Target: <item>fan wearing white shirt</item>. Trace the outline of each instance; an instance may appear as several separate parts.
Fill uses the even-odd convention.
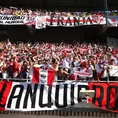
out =
[[[68,72],[70,68],[70,65],[68,61],[67,62],[67,57],[65,57],[62,62],[62,68]]]
[[[72,63],[71,64],[71,69],[72,67],[71,71],[78,71],[79,61],[78,57],[75,56],[73,59]]]

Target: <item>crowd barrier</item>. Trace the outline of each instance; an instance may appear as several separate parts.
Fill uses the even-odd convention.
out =
[[[4,80],[16,82],[26,82],[30,83],[31,81],[31,79],[21,78],[22,79],[16,78],[5,78],[7,79],[0,78],[0,81]],[[106,81],[102,81],[92,80],[85,80],[87,81],[83,80],[69,80],[67,81],[80,82],[102,82],[100,83],[109,82],[107,83],[112,82],[110,83],[114,82],[118,82],[118,81],[113,81],[109,80],[109,77]],[[56,80],[53,82],[64,82],[64,80]],[[65,81],[66,81],[66,80],[65,79]]]
[[[50,115],[63,116],[81,116],[85,117],[90,116],[88,115],[93,113],[92,117],[100,117],[98,114],[101,113],[107,114],[108,111],[114,112],[118,113],[117,106],[117,99],[118,101],[117,95],[118,81],[109,81],[109,83],[108,84],[105,80],[97,83],[93,83],[97,81],[86,82],[88,81],[79,82],[78,80],[70,80],[68,85],[66,84],[67,82],[62,81],[64,85],[61,85],[61,81],[57,81],[53,84],[54,86],[41,85],[36,85],[30,84],[32,81],[28,79],[22,79],[22,80],[17,78],[17,80],[15,79],[6,79],[6,81],[1,81],[0,86],[1,84],[1,93],[0,93],[3,99],[7,101],[7,105],[5,102],[5,107],[1,108],[6,111],[4,112],[0,111],[0,115],[1,113],[12,114],[17,114],[23,113],[21,114],[38,115],[47,115],[47,117],[49,113]],[[34,90],[39,91],[35,94],[35,98],[37,99],[34,103],[36,104],[32,107],[33,106],[28,105],[34,102],[29,103],[27,99],[31,99],[31,95],[27,98],[28,93],[29,95],[29,90],[31,93],[33,85],[34,86]],[[42,98],[47,98],[48,103],[45,104],[46,106],[41,107],[46,99]],[[48,107],[49,100],[53,101],[52,102],[52,106]],[[21,92],[20,92],[18,96],[14,95],[19,91],[19,87]],[[19,99],[19,102],[15,101],[13,102],[11,101],[15,99]],[[98,96],[100,99],[99,103],[97,103]],[[98,112],[98,113],[97,116],[93,114],[95,113]],[[70,98],[71,99],[75,100],[70,102]],[[62,91],[62,92],[60,97],[60,91]],[[44,86],[47,88],[44,90]],[[22,112],[16,112],[18,111],[24,111]],[[66,91],[71,91],[67,93]],[[63,105],[61,106],[61,108],[59,104]],[[39,111],[37,113],[37,110],[41,110]],[[20,83],[20,82],[24,82],[25,83]],[[118,118],[116,117],[111,117],[114,118]],[[67,98],[64,96],[68,96]],[[79,96],[79,100],[78,98],[77,96]],[[19,104],[17,107],[17,103]],[[90,99],[87,98],[91,97],[90,98]],[[13,82],[8,82],[11,81]],[[57,83],[59,82],[60,84]],[[90,91],[93,90],[95,91]],[[6,94],[1,94],[4,93]],[[43,97],[38,97],[41,96]],[[63,101],[62,99],[63,96]],[[39,104],[38,106],[36,105]],[[48,110],[50,111],[45,111]]]
[[[18,115],[33,116],[33,117],[36,116],[57,116],[61,117],[59,116],[64,117],[91,117],[93,118],[98,117],[102,118],[101,117],[107,118],[111,117],[112,118],[117,118],[118,116],[118,114],[114,113],[112,113],[101,111],[103,112],[96,110],[98,111],[91,111],[93,110],[92,108],[90,113],[90,111],[80,111],[77,109],[71,110],[67,109],[69,110],[63,110],[49,111],[45,111],[31,112],[20,112],[8,111],[2,112],[4,111],[0,112],[0,114],[9,115],[9,114],[11,115],[15,115],[13,116]]]

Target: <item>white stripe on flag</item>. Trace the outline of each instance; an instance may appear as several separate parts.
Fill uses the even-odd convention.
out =
[[[39,69],[39,83],[42,84],[48,84],[48,70]]]

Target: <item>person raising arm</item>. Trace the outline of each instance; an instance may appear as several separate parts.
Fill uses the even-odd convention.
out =
[[[59,57],[54,57],[56,58],[52,58],[52,64],[50,65],[50,69],[55,70],[57,73],[58,69],[60,60]]]

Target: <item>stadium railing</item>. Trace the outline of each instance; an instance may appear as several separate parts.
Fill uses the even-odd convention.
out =
[[[68,81],[72,82],[70,81],[75,82],[102,82],[100,83],[109,82],[107,83],[112,82],[110,83],[117,82],[118,84],[118,80],[114,80],[113,82],[113,80],[109,80],[109,78],[106,79],[108,80],[101,80],[103,81],[99,80],[100,81],[94,80],[56,80],[53,82],[63,82]],[[7,79],[0,78],[0,81],[5,80],[15,82],[26,82],[31,83],[32,82],[31,79],[21,78],[5,78]]]

